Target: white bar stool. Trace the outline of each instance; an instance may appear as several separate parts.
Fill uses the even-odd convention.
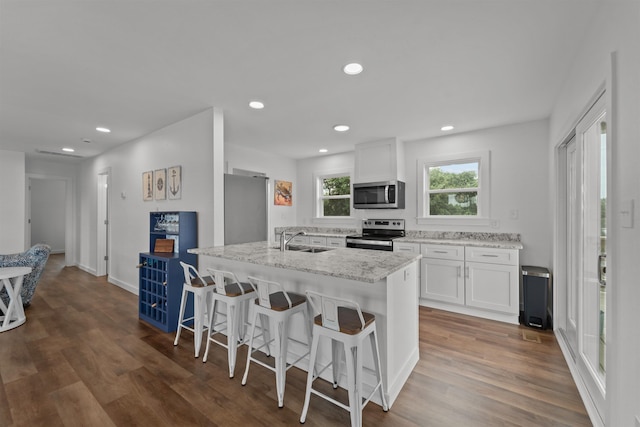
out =
[[[352,427],[362,427],[362,411],[375,393],[379,390],[383,410],[388,412],[388,405],[385,396],[384,385],[382,381],[378,343],[374,315],[362,311],[356,302],[331,297],[314,292],[306,291],[308,300],[313,308],[319,315],[314,318],[313,335],[304,404],[301,416],[300,423],[305,423],[311,392],[350,412]],[[330,365],[333,369],[333,387],[338,388],[339,364],[339,348],[345,348],[347,379],[347,388],[349,399],[349,407],[329,396],[313,389],[312,384]],[[362,392],[362,342],[369,336],[374,360],[377,383],[369,395],[363,401]],[[319,341],[322,336],[330,338],[332,343],[332,361],[315,375],[314,371]]]
[[[211,341],[227,349],[228,354],[229,376],[233,379],[236,361],[237,348],[244,343],[247,306],[248,301],[256,295],[251,284],[240,282],[233,272],[207,268],[215,284],[215,291],[212,295],[213,301],[213,308],[208,329],[206,350],[203,359],[203,363],[207,361]],[[226,303],[227,313],[218,313],[217,302]],[[226,331],[227,339],[226,343],[216,339],[214,335]],[[223,321],[216,323],[216,319],[218,315],[226,317]]]
[[[284,396],[287,370],[309,354],[309,350],[289,365],[287,364],[288,342],[290,340],[306,345],[309,349],[309,342],[304,343],[289,337],[288,328],[290,317],[297,313],[302,313],[307,331],[307,340],[310,336],[310,324],[308,316],[307,299],[304,295],[287,292],[279,283],[249,276],[249,281],[258,294],[254,307],[254,313],[250,336],[249,346],[245,371],[242,381],[242,385],[246,385],[251,360],[252,361],[274,372],[276,376],[276,390],[278,401],[278,406],[282,409]],[[273,367],[253,357],[253,353],[265,347],[267,356],[271,355],[269,345],[275,341],[276,347],[275,363]],[[260,347],[254,348],[255,329],[259,315],[260,319],[262,334],[258,336],[263,338],[263,343]],[[269,339],[269,324],[272,319],[275,325],[275,339]]]
[[[209,328],[209,322],[212,303],[212,297],[216,289],[211,278],[205,279],[201,276],[194,266],[181,261],[180,264],[183,268],[184,274],[184,281],[178,320],[178,326],[174,342],[174,346],[178,345],[179,340],[182,329],[186,329],[194,333],[194,337],[195,357],[198,358],[201,345],[203,332]],[[193,316],[186,318],[184,317],[189,293],[193,294],[194,298],[193,305]],[[193,327],[187,325],[193,321]]]
[[[0,332],[4,332],[17,327],[25,323],[26,321],[21,294],[21,289],[25,275],[31,273],[32,267],[4,267],[0,269],[0,290],[5,287],[9,300],[8,307],[1,298],[0,301],[0,311],[3,315],[0,315]]]

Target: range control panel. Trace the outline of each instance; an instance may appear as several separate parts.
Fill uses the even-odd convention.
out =
[[[405,227],[405,219],[364,219],[362,222],[362,229],[379,230],[397,230],[404,231]]]

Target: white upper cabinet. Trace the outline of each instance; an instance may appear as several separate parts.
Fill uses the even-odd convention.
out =
[[[355,162],[354,183],[363,183],[396,180],[405,181],[404,156],[403,143],[395,138],[389,138],[387,139],[364,143],[356,144],[355,149]]]

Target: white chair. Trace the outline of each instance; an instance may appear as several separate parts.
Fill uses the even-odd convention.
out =
[[[211,341],[227,349],[228,354],[229,376],[233,379],[238,345],[244,345],[246,310],[249,299],[255,298],[255,293],[251,284],[240,282],[232,272],[208,268],[209,273],[215,284],[215,291],[212,295],[213,303],[212,315],[209,320],[206,350],[203,359],[203,363],[207,361]],[[224,331],[227,336],[226,342],[218,340],[215,335]],[[220,313],[217,308],[219,302],[226,304],[226,313]],[[218,316],[224,317],[224,321],[216,322]]]
[[[284,396],[287,370],[309,354],[310,325],[306,297],[302,295],[285,291],[279,283],[249,276],[249,281],[258,294],[258,298],[253,306],[254,314],[251,328],[249,346],[245,371],[242,381],[242,385],[246,385],[251,360],[252,361],[274,372],[276,376],[276,390],[278,401],[278,406],[282,409]],[[307,342],[303,343],[290,337],[288,331],[290,317],[297,313],[301,313],[304,319]],[[289,339],[306,346],[307,351],[290,364],[287,364],[288,346]],[[260,360],[253,357],[255,351],[265,348],[267,356],[271,356],[270,343],[275,343],[276,349],[274,368]],[[254,349],[255,328],[259,316],[262,332],[258,337],[263,339],[263,344]],[[274,322],[275,337],[270,340],[269,327],[271,321]]]
[[[184,272],[184,281],[178,320],[178,326],[174,342],[174,346],[178,345],[179,340],[182,329],[186,329],[194,333],[194,337],[195,357],[198,358],[201,345],[203,332],[208,331],[211,316],[212,306],[212,297],[216,289],[211,278],[205,279],[201,276],[194,266],[181,261],[180,263]],[[193,294],[193,316],[185,318],[185,314],[189,293]]]
[[[314,318],[312,342],[304,403],[300,423],[305,423],[311,392],[350,412],[352,427],[362,427],[362,410],[377,391],[379,391],[383,410],[388,412],[388,406],[385,395],[384,385],[382,381],[377,335],[374,315],[361,310],[357,302],[331,297],[307,290],[307,299],[314,311],[321,313]],[[339,352],[343,347],[345,351],[347,378],[347,388],[349,400],[349,407],[329,396],[313,389],[313,382],[331,365],[333,369],[333,387],[338,388],[339,368]],[[377,383],[371,392],[363,401],[362,390],[363,352],[362,343],[369,336],[373,357]],[[320,338],[324,336],[332,341],[332,361],[326,366],[314,373],[316,359]]]

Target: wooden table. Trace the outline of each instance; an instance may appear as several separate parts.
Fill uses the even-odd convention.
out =
[[[0,311],[2,315],[0,315],[0,332],[4,332],[22,325],[26,320],[21,295],[21,290],[25,274],[26,275],[32,272],[32,267],[5,267],[0,269],[0,291],[3,287],[6,289],[9,299],[9,304],[7,307],[0,298]]]

